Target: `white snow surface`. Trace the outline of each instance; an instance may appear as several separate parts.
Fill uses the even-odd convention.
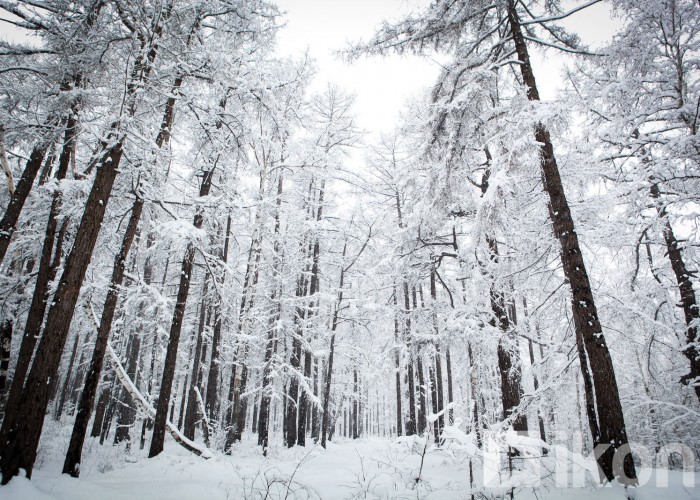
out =
[[[587,486],[578,488],[557,488],[546,477],[538,487],[522,486],[521,477],[502,478],[501,486],[484,487],[480,458],[475,455],[471,437],[455,436],[440,449],[428,445],[418,482],[424,441],[420,438],[404,437],[397,440],[374,438],[351,440],[341,438],[324,450],[319,446],[296,447],[291,449],[273,445],[265,459],[251,437],[235,447],[232,456],[217,453],[208,461],[187,452],[168,437],[165,452],[153,459],[146,458],[147,449],[133,451],[125,457],[123,447],[100,446],[95,438],[88,440],[80,479],[61,474],[62,458],[60,440],[54,439],[42,447],[43,463],[34,471],[31,481],[18,477],[0,489],[0,499],[44,500],[53,499],[87,500],[138,499],[158,500],[173,499],[334,499],[366,498],[371,499],[470,499],[469,460],[473,461],[475,498],[503,498],[513,484],[520,485],[514,489],[515,499],[617,499],[634,498],[638,500],[667,499],[700,499],[700,473],[692,486],[684,485],[681,471],[669,471],[669,487],[656,487],[656,470],[646,485],[626,491],[619,485],[601,487],[588,480]]]

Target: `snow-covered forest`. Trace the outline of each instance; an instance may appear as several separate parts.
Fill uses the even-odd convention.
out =
[[[694,0],[609,0],[616,33],[607,43],[591,48],[564,22],[600,1],[436,0],[416,2],[410,13],[376,26],[372,36],[337,47],[336,56],[346,64],[398,54],[437,59],[441,69],[433,84],[408,98],[391,130],[368,131],[359,125],[355,97],[345,81],[315,86],[317,62],[307,53],[284,54],[278,45],[287,14],[270,0],[0,0],[0,61],[0,416],[0,498],[570,498],[700,498],[700,352],[697,271],[700,258],[700,4]],[[537,65],[544,55],[565,62],[556,99],[542,99]]]

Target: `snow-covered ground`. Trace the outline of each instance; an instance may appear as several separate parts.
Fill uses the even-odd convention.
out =
[[[88,441],[81,478],[76,479],[60,474],[62,439],[45,440],[42,444],[40,467],[34,471],[32,481],[17,477],[0,490],[0,499],[68,499],[72,500],[151,499],[219,499],[296,498],[307,499],[386,498],[470,499],[469,449],[453,443],[440,449],[406,438],[397,440],[370,438],[355,440],[340,439],[326,450],[318,446],[299,447],[289,450],[280,446],[272,447],[266,459],[252,441],[243,441],[230,456],[219,454],[208,460],[193,456],[169,439],[164,453],[153,459],[146,459],[146,450],[136,450],[125,459],[123,449],[107,445],[101,446],[94,440]],[[556,473],[545,464],[538,475],[543,478],[538,486],[521,486],[514,490],[514,498],[619,499],[630,497],[638,499],[700,499],[700,473],[693,474],[692,483],[684,485],[681,471],[669,471],[668,487],[657,487],[657,471],[651,471],[651,477],[643,487],[625,491],[621,486],[598,488],[589,478],[581,488],[560,488],[554,484]],[[473,457],[472,465],[475,498],[498,498],[509,492],[509,481],[522,484],[522,478],[492,477],[490,486],[484,486],[483,461]],[[574,477],[569,469],[568,482]]]

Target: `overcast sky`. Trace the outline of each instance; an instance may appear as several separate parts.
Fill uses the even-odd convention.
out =
[[[383,19],[397,19],[428,4],[429,0],[277,0],[280,9],[286,12],[285,19],[287,24],[280,35],[279,50],[284,55],[297,55],[308,49],[310,54],[317,62],[318,74],[313,86],[313,90],[322,90],[329,81],[356,95],[356,109],[359,125],[371,133],[390,130],[394,127],[406,98],[431,85],[436,79],[439,69],[437,62],[415,56],[395,56],[364,58],[350,65],[336,59],[332,53],[347,46],[349,42],[369,38]],[[614,28],[606,5],[598,4],[572,16],[566,23],[567,27],[579,33],[588,44],[596,45],[609,39]],[[561,58],[555,55],[548,56],[545,60],[535,55],[533,62],[541,93],[546,98],[554,98],[560,82]]]

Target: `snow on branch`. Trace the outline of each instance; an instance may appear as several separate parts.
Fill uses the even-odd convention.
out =
[[[592,0],[581,5],[576,7],[569,11],[561,14],[547,17],[535,18],[525,21],[521,21],[520,25],[539,24],[564,19],[574,14],[575,13],[585,9],[602,1],[603,0]]]
[[[111,362],[117,376],[124,387],[136,403],[146,412],[154,418],[156,411],[146,400],[133,383],[121,364],[110,342],[107,347]],[[212,454],[210,450],[190,440],[183,435],[172,422],[168,420],[166,424],[167,431],[171,434],[175,441],[189,451],[206,459],[212,458]]]

